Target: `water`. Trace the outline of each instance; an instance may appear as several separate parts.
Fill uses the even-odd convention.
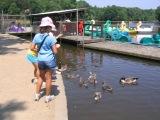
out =
[[[159,76],[160,70],[160,63],[154,61],[150,61],[136,58],[132,57],[123,56],[115,54],[111,54],[104,52],[99,52],[91,50],[84,50],[73,46],[67,45],[63,45],[59,57],[61,60],[62,64],[67,64],[70,70],[63,72],[63,77],[67,96],[68,104],[69,120],[159,120],[160,118],[160,80]],[[79,78],[71,79],[67,78],[67,74],[80,75],[83,79],[87,79],[90,71],[96,72],[98,82],[97,86],[89,85],[88,89],[79,87],[78,82],[79,84]],[[93,97],[93,93],[96,91],[101,91],[101,85],[102,81],[106,81],[110,85],[113,87],[113,94],[107,93],[102,93],[102,98],[99,103],[95,103]],[[139,78],[138,85],[132,86],[126,86],[124,87],[119,84],[119,79],[123,76],[134,76]]]

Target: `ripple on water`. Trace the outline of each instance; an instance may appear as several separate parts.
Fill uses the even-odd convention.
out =
[[[155,62],[139,59],[131,57],[121,56],[88,50],[82,51],[72,46],[64,46],[65,51],[69,53],[69,59],[65,59],[65,54],[63,57],[68,66],[73,68],[70,71],[78,74],[86,80],[89,75],[90,70],[96,72],[98,83],[96,87],[89,85],[88,89],[80,88],[78,84],[79,79],[73,80],[68,80],[64,77],[65,88],[66,90],[68,102],[69,119],[72,120],[105,120],[159,120],[160,116],[159,112],[160,108],[159,99],[160,101],[160,81],[159,77],[160,69],[160,64]],[[105,81],[113,87],[113,94],[107,93],[102,93],[102,99],[99,103],[95,104],[93,100],[93,92],[101,90],[102,81]],[[133,76],[138,77],[138,85],[130,86],[126,86],[122,87],[119,83],[119,79],[123,76]],[[80,53],[84,53],[83,56],[80,57]]]

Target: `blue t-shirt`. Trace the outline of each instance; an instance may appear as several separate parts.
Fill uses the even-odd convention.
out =
[[[38,53],[38,61],[50,61],[54,59],[55,57],[55,55],[52,50],[52,46],[56,44],[57,41],[55,37],[54,36],[50,36],[48,33],[40,34],[42,33],[37,33],[33,39],[33,40],[32,42],[38,46],[38,49],[43,40],[45,37],[45,39],[42,46],[41,47],[39,52]]]

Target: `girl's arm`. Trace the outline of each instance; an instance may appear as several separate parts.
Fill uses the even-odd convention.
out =
[[[57,54],[58,51],[55,43],[52,47],[52,50],[54,54]]]
[[[30,50],[35,51],[37,51],[37,46],[33,43],[31,43]]]

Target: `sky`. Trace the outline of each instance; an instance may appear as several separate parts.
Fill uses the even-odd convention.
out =
[[[110,6],[114,5],[124,7],[137,7],[141,9],[156,9],[159,5],[160,7],[160,0],[84,0],[88,3],[93,6],[102,7]]]

